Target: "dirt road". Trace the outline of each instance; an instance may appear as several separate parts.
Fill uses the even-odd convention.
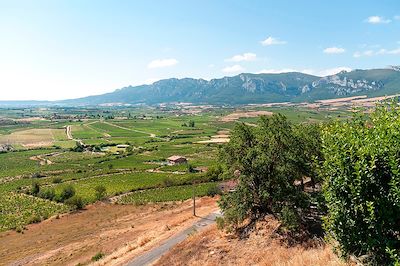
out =
[[[38,224],[29,225],[23,234],[14,231],[0,232],[0,265],[74,265],[91,263],[91,258],[100,251],[106,256],[95,264],[100,265],[126,265],[135,258],[156,247],[161,243],[190,227],[198,219],[192,216],[191,200],[180,203],[169,203],[139,206],[98,203],[89,206],[83,211],[47,220]],[[216,198],[202,198],[197,201],[198,216],[205,216],[217,210]]]
[[[177,234],[173,236],[163,243],[157,247],[138,257],[131,261],[127,266],[137,266],[150,265],[170,250],[170,249],[184,240],[193,233],[201,231],[209,225],[214,223],[217,217],[221,216],[220,212],[214,212],[202,218],[201,218],[194,224],[188,228]]]
[[[82,140],[78,139],[74,139],[72,135],[72,127],[68,125],[66,128],[66,133],[67,137],[69,140],[73,140],[80,143],[81,146],[84,146],[84,144]]]

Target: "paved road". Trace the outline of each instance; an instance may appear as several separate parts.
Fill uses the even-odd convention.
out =
[[[191,234],[196,231],[200,231],[209,225],[215,222],[216,217],[222,216],[219,212],[214,212],[202,218],[195,223],[190,227],[168,239],[160,245],[156,247],[142,255],[136,258],[127,264],[127,266],[136,266],[149,265],[154,262],[170,250],[170,249],[184,240]]]

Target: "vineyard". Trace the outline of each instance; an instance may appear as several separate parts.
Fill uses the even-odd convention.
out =
[[[146,191],[138,191],[125,195],[118,199],[118,203],[123,204],[143,204],[153,202],[180,201],[186,200],[192,197],[194,192],[196,197],[206,196],[207,195],[211,196],[217,191],[217,187],[215,183],[203,183],[205,184],[194,185],[196,186],[189,185],[173,187],[162,188],[145,190]]]
[[[192,183],[196,182],[195,192],[198,197],[215,193],[217,181],[222,177],[212,176],[203,171],[217,162],[219,144],[200,144],[199,141],[208,140],[220,131],[226,132],[233,128],[236,122],[222,122],[219,118],[233,110],[223,109],[208,110],[199,115],[180,113],[175,109],[164,111],[148,108],[113,109],[97,108],[82,110],[78,108],[47,110],[32,109],[30,113],[32,117],[41,117],[22,124],[0,127],[0,139],[9,142],[14,148],[13,152],[0,153],[0,231],[23,228],[27,224],[40,221],[57,214],[64,213],[79,207],[96,202],[99,198],[96,189],[101,186],[105,198],[117,197],[117,203],[126,204],[140,204],[165,201],[180,201],[190,198],[193,193]],[[316,119],[325,119],[307,110],[294,110],[284,110],[297,120]],[[186,156],[188,164],[169,165],[165,159],[173,155]],[[25,113],[12,110],[0,110],[2,116],[16,119]],[[38,147],[34,146],[28,148],[18,144],[36,141],[46,145]],[[71,190],[71,200],[65,199],[65,190]],[[70,127],[73,141],[67,135],[66,127]],[[81,141],[86,148],[79,147],[75,140]],[[129,148],[119,149],[116,145],[124,145]]]

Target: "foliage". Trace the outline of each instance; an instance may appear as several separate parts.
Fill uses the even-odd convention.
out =
[[[22,228],[25,225],[38,220],[37,217],[41,219],[46,219],[51,216],[60,213],[66,212],[69,208],[65,205],[42,199],[25,194],[9,193],[0,194],[0,231]]]
[[[324,194],[328,209],[328,214],[325,219],[325,227],[329,237],[337,241],[339,249],[344,256],[355,255],[372,255],[372,261],[381,265],[389,263],[391,259],[399,256],[400,246],[400,167],[400,113],[397,104],[381,104],[369,117],[359,113],[355,114],[354,119],[345,123],[333,123],[325,128],[322,135],[323,143],[323,153],[325,160],[321,166],[321,175],[324,180]]]
[[[83,209],[85,205],[82,199],[83,198],[77,195],[75,195],[65,200],[65,203],[70,206],[78,210]]]
[[[224,214],[225,224],[234,229],[246,219],[254,220],[268,213],[273,214],[280,219],[282,210],[291,209],[291,215],[299,215],[298,210],[307,206],[306,197],[302,190],[297,189],[294,185],[294,181],[301,178],[305,175],[312,175],[310,163],[317,147],[318,138],[315,143],[304,137],[304,125],[295,126],[282,115],[276,114],[269,117],[261,117],[257,127],[251,127],[244,124],[238,124],[232,133],[230,142],[222,149],[221,160],[231,172],[240,171],[239,183],[235,191],[222,196],[219,204]],[[319,130],[315,126],[312,130]]]
[[[106,187],[103,185],[98,185],[94,188],[95,192],[95,196],[97,200],[103,200],[106,196]]]
[[[217,195],[221,194],[221,191],[217,184],[213,185],[215,186],[210,186],[207,191],[207,196],[213,197]]]
[[[152,189],[141,191],[137,191],[127,195],[121,197],[118,201],[118,203],[123,204],[143,204],[151,202],[156,202],[177,201],[189,199],[193,196],[193,185],[185,185],[181,186],[177,186],[162,188]],[[214,183],[205,183],[201,184],[194,185],[195,196],[206,196],[211,188],[217,185]]]
[[[40,184],[37,182],[32,182],[31,189],[31,194],[33,195],[37,195],[40,191]]]
[[[98,261],[104,257],[105,255],[104,253],[100,252],[98,252],[98,253],[94,255],[91,259],[93,261]]]
[[[38,194],[38,197],[45,199],[51,200],[55,199],[55,192],[54,188],[47,188],[43,189],[43,187]]]
[[[75,195],[75,188],[70,184],[64,187],[63,188],[60,195],[60,201],[63,202],[72,197]]]

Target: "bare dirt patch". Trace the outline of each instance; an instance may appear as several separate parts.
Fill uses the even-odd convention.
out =
[[[64,131],[61,129],[30,129],[28,130],[17,131],[8,135],[4,135],[0,136],[0,144],[10,143],[11,144],[19,144],[25,147],[29,148],[44,147],[53,145],[54,141],[54,135]]]
[[[211,139],[207,140],[199,141],[195,143],[198,143],[202,144],[213,143],[226,143],[230,141],[230,136],[229,131],[223,130],[217,132],[217,135],[211,136]]]
[[[98,203],[87,207],[87,210],[62,216],[58,219],[54,218],[37,224],[29,225],[23,234],[12,231],[0,233],[0,264],[11,265],[76,265],[80,263],[88,263],[95,254],[99,252],[105,253],[106,257],[98,262],[99,265],[123,265],[134,257],[150,249],[169,237],[190,225],[196,220],[192,215],[191,200],[180,203],[175,203],[139,206]],[[216,199],[208,198],[202,198],[197,201],[197,211],[200,216],[209,214],[217,209]]]
[[[180,265],[265,265],[294,265],[298,266],[313,265],[327,266],[340,265],[346,265],[332,252],[331,248],[320,241],[313,243],[292,246],[288,246],[275,237],[274,232],[280,224],[276,220],[270,219],[269,221],[262,223],[246,238],[241,239],[231,235],[227,235],[216,229],[215,224],[205,231],[195,235],[174,247],[171,251],[162,257],[155,265],[159,266]]]
[[[232,113],[225,116],[220,119],[221,121],[226,122],[230,122],[235,121],[241,118],[250,118],[257,117],[263,115],[272,115],[273,113],[269,111],[238,111],[233,113]]]

